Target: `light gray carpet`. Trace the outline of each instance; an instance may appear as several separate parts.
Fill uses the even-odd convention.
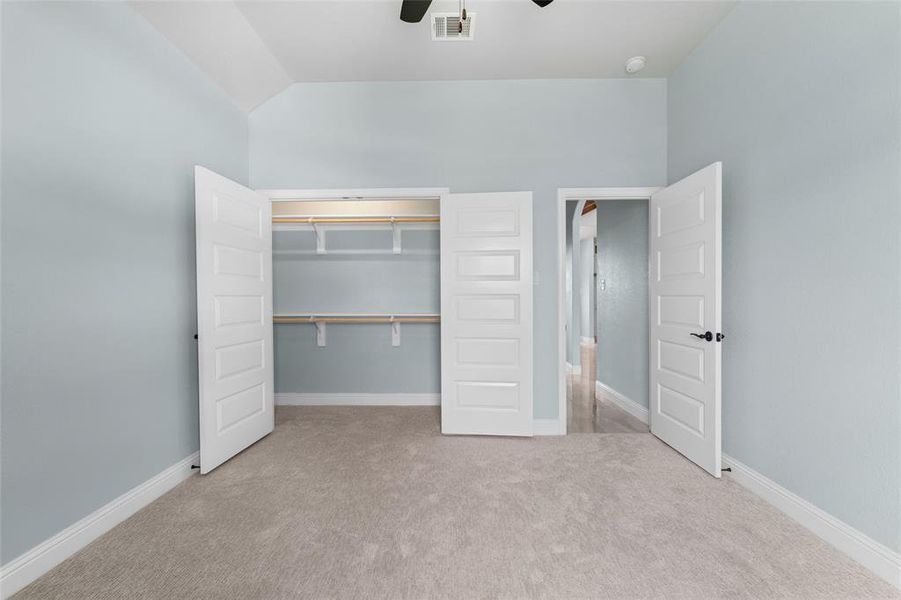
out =
[[[896,591],[730,480],[715,480],[648,434],[577,434],[559,438],[503,439],[440,436],[436,408],[279,408],[277,431],[208,476],[190,479],[21,592],[16,598],[284,599],[288,598],[891,598]]]

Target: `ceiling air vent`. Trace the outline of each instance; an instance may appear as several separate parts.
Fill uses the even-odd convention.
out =
[[[460,31],[460,15],[457,13],[431,13],[432,27],[432,41],[467,41],[473,39],[474,29],[474,23],[476,16],[476,12],[467,11],[467,18],[463,23],[462,34]]]

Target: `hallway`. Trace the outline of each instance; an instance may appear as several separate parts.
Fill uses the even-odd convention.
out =
[[[596,370],[596,345],[581,344],[581,373],[575,374],[571,373],[567,374],[567,433],[648,433],[648,427],[638,419],[612,403],[601,398],[596,398],[595,390]]]

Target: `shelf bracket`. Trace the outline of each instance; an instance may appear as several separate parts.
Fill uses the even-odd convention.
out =
[[[401,323],[399,321],[395,321],[392,315],[391,327],[392,333],[392,347],[399,347],[401,339],[400,336]]]
[[[311,218],[309,222],[313,229],[316,237],[316,254],[326,254],[325,239],[325,233]]]
[[[326,323],[319,321],[315,321],[312,316],[310,320],[315,324],[316,330],[316,338],[318,347],[326,347]]]
[[[395,217],[391,217],[390,220],[392,228],[393,238],[393,254],[401,254],[402,250],[401,241],[401,231],[398,226],[398,224]]]

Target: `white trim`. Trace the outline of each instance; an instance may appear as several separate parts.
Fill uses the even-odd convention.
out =
[[[580,337],[580,345],[583,346],[592,346],[596,345],[595,338],[593,337]]]
[[[276,406],[440,406],[441,393],[275,393],[275,402]]]
[[[566,361],[566,373],[569,375],[581,375],[581,365],[574,365]]]
[[[620,408],[641,421],[646,424],[649,424],[649,412],[647,408],[618,391],[600,381],[595,381],[595,390],[596,396],[600,396],[615,404]]]
[[[356,200],[360,198],[371,199],[443,199],[449,192],[449,188],[360,188],[356,189],[260,189],[255,191],[267,197],[273,202],[309,200]]]
[[[648,200],[652,194],[663,188],[660,186],[652,186],[650,187],[612,187],[590,188],[558,188],[558,198],[565,208],[565,202],[572,200],[593,200],[597,201],[618,200]]]
[[[565,419],[562,423],[559,419],[553,419],[535,418],[533,421],[533,436],[553,436],[566,435]]]
[[[0,570],[0,598],[6,599],[108,531],[194,474],[191,465],[197,463],[198,454],[196,452],[142,483],[3,566]]]
[[[565,287],[566,247],[566,202],[572,200],[585,200],[590,199],[599,201],[608,200],[649,200],[651,195],[662,187],[618,187],[596,188],[559,188],[557,202],[558,267],[557,271],[558,303],[557,309],[558,315],[558,415],[566,415],[566,327]],[[565,419],[563,419],[563,430],[565,434]]]
[[[731,476],[735,481],[762,498],[827,542],[873,572],[878,576],[896,587],[901,588],[901,555],[793,493],[746,465],[724,453],[722,457],[723,466],[732,468]]]

